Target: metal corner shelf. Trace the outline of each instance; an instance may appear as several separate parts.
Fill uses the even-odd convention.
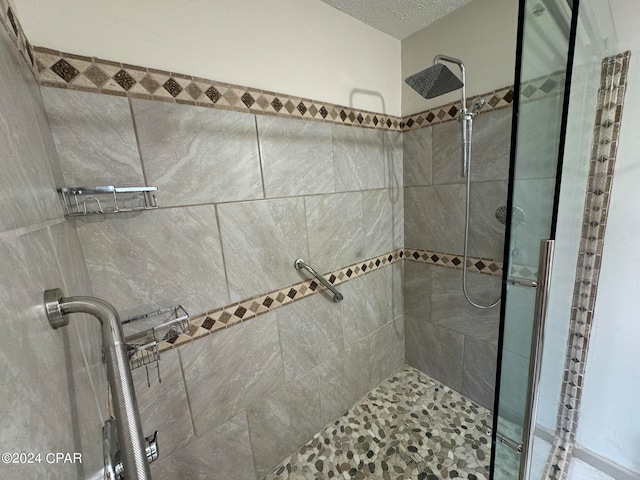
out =
[[[158,346],[158,342],[174,340],[181,333],[189,332],[189,315],[181,305],[169,306],[156,311],[131,317],[121,322],[125,328],[135,323],[140,324],[143,328],[135,333],[126,336],[125,340],[131,370],[145,367],[147,376],[147,385],[151,385],[149,372],[152,368],[157,370],[158,381],[161,382],[159,363],[160,357]]]
[[[67,217],[78,217],[90,215],[111,214],[115,213],[134,212],[158,208],[155,193],[158,187],[152,186],[128,186],[118,187],[109,185],[107,186],[69,187],[60,187],[56,190],[61,194]]]

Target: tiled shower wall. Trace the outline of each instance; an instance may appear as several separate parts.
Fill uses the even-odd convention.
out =
[[[194,315],[298,282],[304,276],[293,268],[293,261],[300,256],[323,273],[403,246],[402,217],[402,133],[243,113],[45,87],[43,93],[66,185],[146,184],[158,186],[159,209],[132,216],[76,220],[95,295],[111,300],[124,317],[179,303]],[[145,432],[159,430],[162,459],[152,467],[157,478],[201,472],[221,478],[259,478],[404,363],[404,319],[402,315],[401,262],[339,285],[345,299],[337,305],[321,293],[161,355],[161,384],[152,376],[150,389],[143,369],[134,371]]]
[[[404,300],[406,321],[406,355],[408,363],[491,409],[493,405],[499,319],[499,307],[488,310],[479,310],[469,305],[463,297],[461,284],[462,272],[458,269],[445,268],[414,262],[405,262]],[[406,132],[403,139],[404,156],[405,247],[452,253],[462,255],[464,234],[465,180],[461,175],[460,122],[449,122]],[[496,208],[506,204],[511,122],[511,107],[478,115],[474,120],[469,249],[469,255],[502,262],[505,227],[495,217]],[[500,295],[500,277],[468,272],[469,294],[474,301],[485,304],[494,302]]]
[[[67,296],[91,294],[88,276],[77,231],[64,219],[62,207],[55,192],[55,186],[62,177],[37,81],[14,45],[16,31],[21,42],[22,31],[0,25],[0,155],[0,202],[3,208],[0,218],[0,304],[2,308],[0,344],[0,402],[3,407],[3,421],[0,427],[0,452],[12,454],[29,453],[41,455],[41,462],[25,463],[0,463],[0,478],[42,478],[63,479],[88,477],[102,468],[102,424],[106,416],[107,402],[106,376],[101,360],[100,328],[96,319],[72,314],[69,326],[56,330],[50,328],[43,306],[44,289],[61,288]],[[48,452],[82,453],[82,464],[48,464],[45,457]]]

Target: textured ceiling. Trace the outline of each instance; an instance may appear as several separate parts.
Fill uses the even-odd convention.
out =
[[[381,31],[401,40],[407,37],[464,5],[472,0],[322,0],[322,1],[355,18]]]

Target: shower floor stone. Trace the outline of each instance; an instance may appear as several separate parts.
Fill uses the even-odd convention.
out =
[[[405,367],[371,391],[361,402],[319,433],[296,453],[284,460],[273,472],[265,476],[264,480],[301,479],[355,479],[376,478],[388,480],[409,479],[429,480],[450,479],[484,480],[489,479],[490,439],[486,434],[486,427],[491,425],[491,412],[409,366]]]

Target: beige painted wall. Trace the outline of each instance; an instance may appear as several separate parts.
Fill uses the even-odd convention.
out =
[[[400,115],[400,41],[380,32],[317,0],[192,0],[181,2],[166,0],[138,0],[134,3],[123,0],[113,0],[109,2],[64,0],[13,0],[17,13],[32,44],[68,52],[172,71],[232,83],[396,115]]]
[[[511,0],[475,0],[402,41],[402,114],[408,115],[461,99],[460,93],[456,92],[430,100],[425,100],[403,83],[406,77],[431,65],[435,55],[441,53],[462,59],[467,71],[467,97],[513,84],[515,64],[518,2]],[[456,67],[453,73],[459,73]]]

